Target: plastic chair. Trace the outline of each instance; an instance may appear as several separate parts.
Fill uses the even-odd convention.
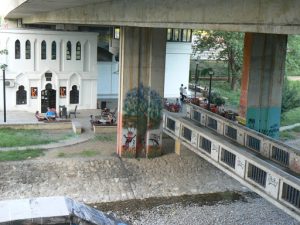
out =
[[[75,109],[74,111],[70,111],[69,114],[69,118],[72,118],[70,116],[73,114],[76,119],[77,110],[77,106],[76,104]]]

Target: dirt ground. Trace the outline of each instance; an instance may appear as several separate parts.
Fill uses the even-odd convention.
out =
[[[67,157],[65,158],[82,157],[109,157],[116,156],[116,134],[112,133],[108,134],[107,134],[96,136],[88,141],[78,144],[54,149],[50,149],[45,151],[45,155],[38,158],[44,158],[42,159],[49,158],[47,159],[56,158],[60,158]]]
[[[99,157],[103,158],[112,157],[116,157],[117,155],[116,151],[117,147],[117,141],[116,133],[109,133],[107,134],[97,135],[88,141],[79,144],[68,146],[52,149],[46,150],[44,155],[37,159],[44,159],[65,158],[85,158],[92,157],[96,158]],[[163,147],[162,145],[163,154],[166,154],[174,152],[174,141],[168,136],[164,135],[163,138]]]

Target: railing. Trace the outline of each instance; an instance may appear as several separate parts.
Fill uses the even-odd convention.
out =
[[[300,176],[289,173],[287,169],[282,169],[281,165],[285,164],[287,161],[291,162],[291,158],[287,158],[286,152],[291,153],[289,156],[295,155],[294,151],[281,151],[281,145],[277,143],[272,143],[270,139],[261,136],[247,130],[243,131],[243,139],[244,146],[241,146],[239,136],[242,131],[238,125],[232,125],[225,120],[226,126],[233,126],[237,131],[236,145],[232,143],[233,137],[228,139],[220,136],[220,127],[225,127],[225,125],[220,123],[220,118],[215,118],[217,121],[217,133],[215,134],[194,122],[169,113],[165,113],[163,126],[165,134],[166,133],[175,139],[180,139],[182,144],[186,145],[189,149],[193,151],[246,186],[258,193],[271,202],[299,220],[300,220]],[[253,145],[257,149],[258,140],[264,145],[263,149],[259,144],[260,152],[264,155],[270,154],[265,152],[266,146],[271,149],[273,155],[269,156],[277,162],[280,161],[280,166],[276,166],[272,161],[266,161],[261,158],[256,156],[259,153],[255,150],[245,151],[247,136],[256,138]],[[201,111],[201,123],[206,125],[206,121],[202,121],[207,113]]]
[[[227,119],[200,107],[192,104],[187,104],[187,110],[186,117],[204,126],[205,126],[221,135],[222,135],[231,140],[256,152],[280,165],[288,168],[296,173],[300,174],[300,151],[267,136],[250,129],[235,122]]]

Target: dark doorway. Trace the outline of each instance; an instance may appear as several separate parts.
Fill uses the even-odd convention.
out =
[[[77,85],[73,85],[72,88],[72,90],[70,92],[70,104],[78,104],[79,102],[79,90],[77,89]]]
[[[47,112],[47,108],[56,108],[56,90],[52,89],[52,85],[49,83],[47,84],[46,84],[45,88],[46,89],[41,91],[41,112],[43,113]]]

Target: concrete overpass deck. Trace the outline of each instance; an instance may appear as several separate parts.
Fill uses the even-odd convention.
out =
[[[257,193],[298,220],[300,220],[300,174],[298,169],[299,151],[286,146],[279,142],[249,129],[234,123],[196,106],[188,105],[185,118],[172,113],[164,113],[164,132],[174,139],[177,153],[180,153],[180,145],[184,145],[197,154],[244,185]]]

